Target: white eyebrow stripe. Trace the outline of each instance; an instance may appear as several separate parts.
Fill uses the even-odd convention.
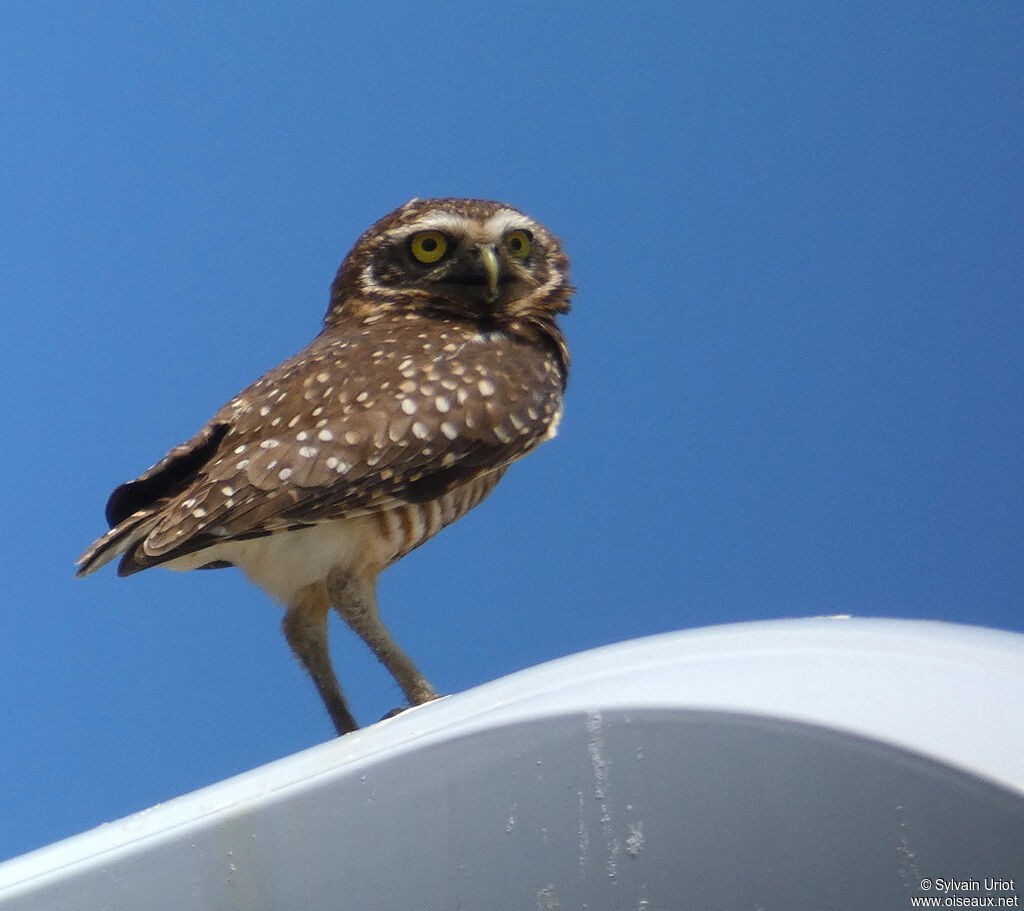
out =
[[[433,212],[416,221],[394,228],[387,232],[387,236],[403,236],[425,230],[435,230],[455,235],[465,234],[468,228],[474,224],[473,220],[451,212]]]
[[[390,237],[403,237],[419,231],[436,230],[459,237],[490,238],[499,239],[512,230],[520,228],[529,230],[534,226],[533,222],[523,214],[511,209],[499,209],[481,224],[476,218],[466,217],[456,213],[439,211],[430,213],[415,221],[392,229],[386,233]]]
[[[531,219],[519,212],[509,209],[502,209],[490,216],[484,223],[483,230],[486,235],[494,237],[502,237],[509,231],[519,228],[529,230],[534,224]]]

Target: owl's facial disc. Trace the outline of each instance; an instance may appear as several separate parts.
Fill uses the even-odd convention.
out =
[[[385,230],[374,230],[363,237],[343,264],[332,288],[332,305],[345,296],[348,312],[359,305],[363,293],[374,305],[406,310],[447,311],[460,318],[513,319],[534,312],[561,312],[565,307],[567,262],[556,241],[543,227],[519,211],[497,203],[468,200],[413,201],[384,220]]]

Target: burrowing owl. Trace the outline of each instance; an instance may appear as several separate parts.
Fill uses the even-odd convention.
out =
[[[77,562],[84,576],[120,555],[119,576],[160,565],[174,570],[234,566],[285,606],[283,628],[287,641],[312,678],[340,735],[357,728],[333,670],[328,653],[327,614],[332,605],[386,666],[413,705],[435,698],[435,691],[392,638],[377,614],[376,584],[379,573],[474,507],[493,489],[509,465],[555,434],[567,377],[568,351],[555,317],[569,309],[568,261],[556,237],[521,211],[498,202],[455,199],[412,200],[379,221],[358,240],[336,274],[322,332],[301,352],[277,366],[226,404],[191,440],[177,446],[143,475],[113,490],[105,511],[111,530],[91,545]]]

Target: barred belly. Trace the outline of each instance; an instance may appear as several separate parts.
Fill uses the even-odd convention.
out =
[[[445,527],[460,518],[481,502],[494,488],[505,472],[505,467],[477,477],[441,497],[421,504],[410,504],[382,511],[374,515],[390,556],[387,565],[392,564],[428,540]]]

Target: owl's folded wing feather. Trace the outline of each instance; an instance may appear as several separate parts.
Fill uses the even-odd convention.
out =
[[[378,324],[372,334],[354,332],[319,337],[309,348],[267,374],[226,405],[195,438],[176,448],[141,477],[116,489],[107,508],[114,528],[82,555],[79,574],[87,574],[122,553],[121,574],[128,574],[222,542],[433,499],[474,478],[520,458],[553,433],[559,414],[564,377],[558,357],[501,335],[482,341],[476,331],[451,329],[444,350],[423,350],[414,321],[400,320],[386,334]]]

